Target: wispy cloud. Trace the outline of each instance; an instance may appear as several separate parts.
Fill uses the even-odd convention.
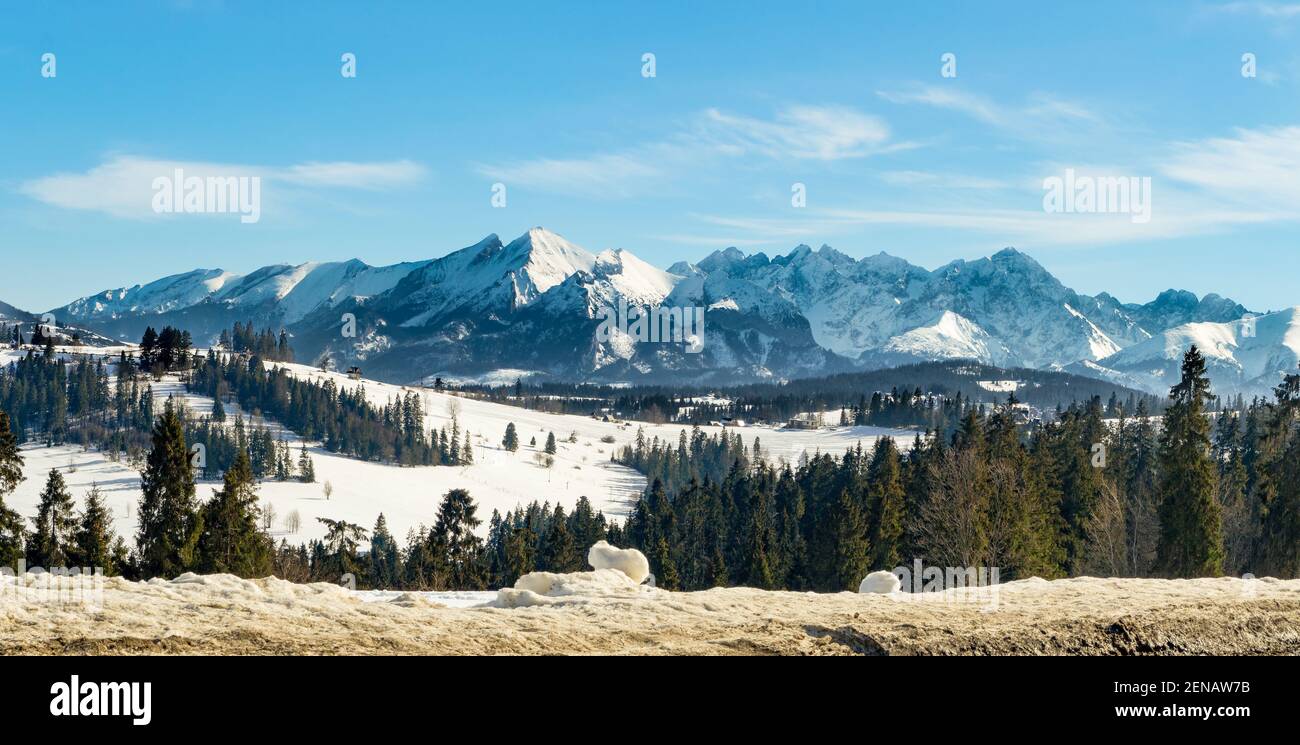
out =
[[[62,172],[24,182],[18,186],[19,192],[50,205],[68,209],[91,210],[122,218],[143,219],[157,217],[152,207],[155,178],[172,176],[178,168],[188,177],[261,177],[264,191],[270,191],[277,184],[283,186],[281,197],[292,191],[335,189],[385,190],[412,184],[425,177],[426,168],[408,160],[384,162],[309,162],[285,167],[264,165],[156,159],[132,155],[116,155],[83,172]]]
[[[967,189],[980,190],[1003,189],[1013,185],[1004,180],[951,173],[938,173],[930,171],[906,170],[882,171],[879,178],[884,182],[893,186],[951,189]]]
[[[718,145],[737,147],[773,158],[832,160],[866,157],[899,146],[890,144],[890,129],[882,119],[845,107],[796,106],[780,111],[772,121],[729,114],[711,108],[704,113],[705,129]]]
[[[1256,15],[1268,19],[1300,19],[1300,3],[1290,3],[1255,1],[1240,1],[1215,6],[1215,10],[1231,13]]]
[[[510,163],[478,164],[477,171],[484,176],[507,184],[594,197],[627,197],[704,170],[719,162],[748,156],[777,161],[834,161],[859,158],[916,147],[913,143],[893,141],[889,127],[883,119],[848,107],[802,105],[781,109],[769,120],[709,109],[698,114],[662,141],[624,150],[567,158],[535,158]]]
[[[1261,129],[1237,129],[1233,137],[1215,138],[1175,144],[1169,158],[1164,161],[1161,170],[1170,177],[1208,192],[1218,202],[1251,208],[1288,213],[1300,218],[1300,139],[1300,126]]]
[[[1154,156],[1129,166],[1089,164],[1044,164],[1042,176],[1058,175],[1068,166],[1081,175],[1152,178],[1150,222],[1135,223],[1129,214],[1100,214],[1048,213],[1041,208],[1043,191],[1008,184],[992,204],[953,198],[951,189],[965,178],[919,171],[890,171],[880,175],[885,181],[907,186],[929,187],[947,184],[951,190],[910,190],[906,209],[864,209],[841,202],[839,206],[810,207],[798,214],[752,216],[698,214],[691,217],[717,231],[713,243],[751,244],[763,241],[811,241],[859,231],[866,226],[892,226],[984,234],[998,241],[1023,246],[1093,246],[1224,233],[1240,227],[1300,223],[1300,151],[1300,127],[1237,129],[1232,136],[1157,145]]]
[[[480,175],[511,186],[520,186],[546,191],[580,195],[596,198],[621,198],[631,196],[643,189],[661,184],[670,173],[663,166],[678,159],[677,149],[669,146],[657,145],[635,150],[573,158],[539,158],[504,164],[481,164],[476,167]]]
[[[1057,127],[1069,125],[1098,125],[1102,123],[1101,117],[1082,104],[1061,99],[1045,93],[1036,93],[1023,103],[1016,105],[1004,105],[984,96],[954,87],[930,85],[919,85],[908,89],[892,91],[877,91],[877,95],[888,102],[899,104],[920,104],[958,112],[990,126],[1023,134],[1050,131]]]

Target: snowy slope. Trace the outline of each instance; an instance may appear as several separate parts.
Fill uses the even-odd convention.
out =
[[[220,291],[228,284],[239,280],[240,276],[218,269],[200,269],[163,278],[147,284],[104,291],[92,296],[82,298],[54,311],[55,317],[89,321],[93,321],[133,314],[155,314],[195,305]]]
[[[353,381],[347,377],[296,364],[285,367],[298,378],[320,381],[327,378],[349,391],[361,387],[372,402],[380,405],[413,389],[424,401],[427,428],[450,428],[453,410],[462,432],[472,434],[475,464],[461,467],[400,467],[356,460],[327,452],[317,443],[307,443],[318,476],[315,484],[265,481],[258,487],[263,505],[272,505],[278,517],[271,535],[295,544],[325,535],[316,518],[344,519],[370,528],[383,512],[394,535],[403,541],[408,530],[433,523],[440,498],[451,488],[466,488],[478,504],[483,533],[493,508],[503,513],[535,499],[571,508],[579,496],[585,496],[608,517],[622,519],[646,485],[645,478],[631,469],[609,462],[613,449],[634,443],[638,426],[597,421],[589,417],[552,414],[369,380]],[[55,467],[62,472],[80,507],[91,484],[99,485],[113,514],[117,532],[131,543],[140,493],[139,473],[122,463],[107,461],[101,453],[71,446],[48,448],[30,445],[23,448],[25,481],[4,501],[26,518],[34,516],[47,473]],[[739,430],[749,447],[757,436],[769,458],[795,461],[803,452],[841,452],[859,442],[868,449],[880,435],[895,435],[902,449],[910,447],[915,432],[866,427],[853,427],[816,431],[791,431],[754,427]],[[212,411],[212,399],[187,393],[173,376],[153,385],[159,406],[169,395],[182,398],[193,415],[204,416]],[[551,431],[556,435],[558,449],[553,467],[547,469],[535,460]],[[645,425],[646,436],[676,441],[682,428],[676,425]],[[500,443],[508,423],[515,423],[522,445],[517,452],[506,451]],[[264,422],[276,433],[283,432],[295,453],[302,441],[273,422]],[[284,520],[294,510],[301,516],[301,531],[289,533]],[[220,482],[200,482],[197,495],[207,501]],[[236,403],[226,403],[229,424],[241,413]],[[327,501],[322,488],[327,480],[334,489]],[[601,442],[602,437],[614,437],[615,443]],[[705,427],[711,435],[721,428]]]
[[[591,252],[539,226],[504,244],[497,234],[433,260],[375,268],[358,261],[267,266],[241,277],[217,270],[201,270],[78,300],[55,314],[98,325],[112,338],[137,339],[144,322],[188,328],[202,344],[238,319],[274,328],[287,325],[300,360],[328,355],[339,365],[364,364],[369,373],[387,380],[420,381],[434,376],[482,380],[514,371],[551,378],[605,382],[712,382],[817,376],[908,361],[971,358],[1003,366],[1077,370],[1109,378],[1113,373],[1089,365],[1187,323],[1228,323],[1243,317],[1247,309],[1222,297],[1169,289],[1147,304],[1122,303],[1105,292],[1092,297],[1074,292],[1026,254],[1009,247],[986,258],[954,261],[931,271],[881,252],[858,260],[825,245],[816,250],[801,244],[785,255],[747,254],[735,248],[716,251],[697,263],[678,262],[664,272],[623,249]],[[707,307],[704,353],[691,355],[667,345],[596,341],[597,311],[621,298],[636,304]],[[339,333],[341,312],[357,317],[358,335],[345,339]]]
[[[136,316],[146,316],[182,312],[209,303],[228,310],[235,317],[251,317],[255,314],[274,319],[280,323],[294,323],[316,310],[337,305],[345,299],[366,298],[386,292],[407,275],[428,262],[405,263],[384,267],[372,267],[356,259],[344,262],[268,266],[242,276],[219,270],[199,270],[162,279],[146,285],[107,291],[74,302],[53,311],[57,318],[91,323]]]
[[[967,319],[950,311],[943,311],[933,323],[913,329],[888,340],[880,354],[880,358],[889,358],[893,364],[930,360],[959,359],[973,359],[990,365],[1004,365],[1011,355],[1005,347],[981,328]]]
[[[1124,349],[1096,363],[1106,369],[1142,382],[1148,389],[1166,389],[1179,380],[1182,356],[1194,344],[1206,358],[1208,371],[1216,393],[1255,392],[1271,389],[1283,374],[1296,372],[1300,356],[1300,306],[1255,317],[1253,322],[1243,320],[1226,323],[1194,323],[1181,325],[1158,334],[1148,341]]]
[[[0,302],[0,321],[27,321],[32,319],[32,315],[4,302]]]

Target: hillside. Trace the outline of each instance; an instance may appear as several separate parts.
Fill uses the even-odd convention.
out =
[[[553,414],[471,399],[425,389],[401,387],[298,365],[285,365],[295,376],[316,381],[331,380],[343,390],[362,389],[376,405],[414,390],[424,402],[426,430],[449,428],[454,410],[462,433],[472,434],[476,463],[467,466],[407,467],[362,461],[327,451],[317,442],[306,443],[315,467],[317,483],[265,481],[258,487],[263,506],[271,506],[277,516],[270,535],[294,544],[323,537],[325,528],[315,518],[343,519],[369,528],[383,512],[394,535],[404,538],[408,530],[433,523],[440,497],[451,489],[466,488],[474,498],[484,525],[494,509],[503,513],[537,499],[570,508],[581,495],[611,518],[622,519],[646,485],[645,478],[628,467],[609,462],[613,449],[634,443],[640,424],[599,421],[591,417]],[[62,472],[79,507],[91,485],[99,486],[114,516],[116,532],[130,540],[135,531],[140,489],[139,473],[124,463],[107,460],[102,453],[73,446],[45,447],[31,444],[23,448],[25,480],[5,502],[25,517],[34,517],[46,476],[52,468]],[[841,452],[858,444],[868,447],[882,435],[893,434],[906,449],[915,432],[868,427],[850,427],[813,431],[789,431],[765,426],[739,429],[747,445],[759,436],[769,457],[795,462],[804,451]],[[196,417],[211,413],[213,400],[187,392],[173,375],[152,387],[158,408],[168,396],[179,396]],[[643,425],[646,437],[675,442],[683,429],[681,425]],[[558,440],[554,466],[547,468],[535,460],[551,431]],[[501,446],[502,435],[510,422],[516,424],[522,444],[514,454]],[[199,483],[198,497],[206,501],[220,485],[219,480]],[[256,422],[232,402],[226,404],[229,425],[239,413]],[[286,431],[292,452],[297,453],[302,439]],[[285,520],[293,512],[301,518],[299,528],[291,530]],[[0,351],[0,364],[5,364],[19,353]],[[327,480],[334,490],[327,501],[322,490]],[[720,427],[703,427],[708,435],[721,431]]]

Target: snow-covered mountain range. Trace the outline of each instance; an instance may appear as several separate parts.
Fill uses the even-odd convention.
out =
[[[289,328],[301,360],[329,354],[337,364],[363,364],[368,375],[406,383],[436,376],[471,379],[527,372],[565,379],[712,381],[802,377],[925,360],[969,359],[1004,367],[1058,368],[1155,390],[1167,387],[1188,344],[1206,349],[1217,388],[1264,392],[1282,372],[1295,369],[1300,348],[1300,309],[1293,308],[1251,319],[1246,307],[1225,298],[1170,289],[1146,304],[1124,304],[1108,294],[1084,296],[1066,287],[1032,258],[1010,247],[982,260],[953,262],[932,271],[883,253],[856,260],[825,245],[815,250],[803,245],[773,258],[728,247],[694,263],[680,262],[662,271],[623,249],[592,253],[540,227],[508,243],[494,235],[437,259],[374,268],[360,261],[269,266],[242,276],[219,270],[200,270],[86,297],[52,311],[59,319],[125,338],[137,338],[146,325],[174,324],[188,329],[202,342],[239,321]],[[635,334],[597,340],[602,309],[621,301],[633,306],[704,308],[704,350],[694,355],[680,343],[635,343]],[[356,335],[343,334],[345,313],[356,319]]]

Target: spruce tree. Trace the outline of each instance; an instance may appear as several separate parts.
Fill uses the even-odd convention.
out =
[[[24,480],[23,471],[24,460],[21,456],[8,414],[0,409],[0,499],[12,492]]]
[[[1300,426],[1300,374],[1285,375],[1282,382],[1275,390],[1275,402],[1268,407],[1271,417],[1259,442],[1260,453],[1249,459],[1258,462],[1255,492],[1261,513],[1259,538],[1256,548],[1258,572],[1280,577],[1300,577]]]
[[[581,571],[582,563],[574,537],[568,527],[562,508],[557,507],[552,517],[550,527],[546,535],[541,563],[545,570],[556,573],[569,573]]]
[[[299,456],[297,466],[299,473],[299,481],[303,483],[314,483],[316,478],[315,474],[313,461],[308,453],[304,442],[302,445]]]
[[[49,569],[57,567],[64,568],[70,567],[76,551],[75,540],[77,528],[77,519],[74,502],[61,473],[56,469],[51,469],[41,495],[37,515],[33,520],[33,530],[27,548],[27,561],[29,566]]]
[[[557,445],[555,436],[553,432],[549,432],[545,445],[545,453],[551,455],[557,454]]]
[[[197,544],[203,529],[195,494],[195,484],[181,419],[170,398],[153,428],[151,449],[142,478],[142,495],[138,509],[137,552],[140,572],[144,578],[158,577],[171,578],[195,567],[197,562]]]
[[[836,504],[836,520],[830,531],[832,538],[831,554],[832,564],[829,590],[834,591],[856,590],[866,573],[870,560],[867,522],[858,503],[848,489],[842,489]]]
[[[504,567],[505,573],[503,584],[512,585],[520,577],[536,570],[536,547],[538,540],[536,533],[526,526],[511,529],[504,542]]]
[[[672,557],[667,538],[660,537],[653,548],[650,560],[655,571],[656,587],[666,590],[676,590],[680,588],[680,579],[678,575],[675,562]]]
[[[8,567],[16,571],[19,563],[24,557],[24,546],[25,526],[20,515],[6,506],[4,500],[24,479],[22,470],[23,460],[19,452],[8,414],[0,409],[0,567]]]
[[[437,519],[430,535],[430,544],[435,553],[433,559],[445,573],[447,585],[446,589],[461,590],[480,590],[484,582],[482,561],[483,541],[473,532],[482,522],[476,515],[477,508],[469,492],[463,489],[451,489],[444,497],[439,507]]]
[[[518,450],[519,444],[517,432],[514,423],[510,422],[507,426],[503,440],[503,446],[507,451],[514,452]]]
[[[746,585],[762,589],[774,589],[776,585],[769,559],[766,539],[769,533],[766,526],[767,515],[761,510],[752,510],[751,523],[748,532],[749,537],[746,553]]]
[[[381,512],[371,535],[371,549],[369,553],[370,579],[371,586],[377,589],[388,589],[397,585],[398,579],[399,559],[397,543],[388,528],[385,516]]]
[[[273,543],[260,527],[257,488],[247,451],[241,449],[237,452],[234,463],[227,469],[223,477],[223,485],[204,506],[202,512],[203,533],[198,543],[199,570],[205,573],[224,573],[246,578],[264,577],[270,574],[270,564]]]
[[[872,551],[871,568],[879,570],[891,570],[901,564],[905,497],[901,471],[901,456],[891,437],[883,437],[876,441],[868,476],[868,488],[872,505],[870,542]]]
[[[464,442],[462,444],[462,448],[460,456],[460,464],[465,465],[474,465],[474,457],[471,442],[471,435],[467,432]]]
[[[86,505],[81,515],[74,539],[75,550],[74,563],[81,567],[100,568],[105,576],[115,576],[121,573],[125,556],[125,546],[121,539],[114,535],[112,515],[98,487],[93,486],[86,496]]]
[[[325,539],[317,545],[318,556],[313,560],[313,569],[315,577],[337,581],[348,574],[355,578],[361,573],[357,555],[359,543],[367,538],[367,532],[362,526],[344,521],[318,517],[317,521],[326,526],[327,532]]]
[[[1166,576],[1186,578],[1221,575],[1224,556],[1220,506],[1217,499],[1217,470],[1211,456],[1210,424],[1204,408],[1212,399],[1203,356],[1194,345],[1184,356],[1181,381],[1171,389],[1170,404],[1165,414],[1163,431],[1160,438],[1160,533],[1157,548],[1157,570]]]

